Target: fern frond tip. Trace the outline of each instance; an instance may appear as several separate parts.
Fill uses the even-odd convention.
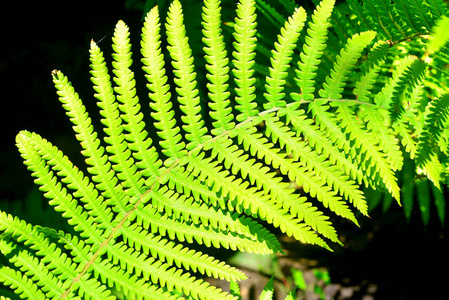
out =
[[[23,144],[25,140],[29,138],[31,134],[30,132],[26,130],[21,130],[16,136],[16,140],[15,138],[16,144]]]

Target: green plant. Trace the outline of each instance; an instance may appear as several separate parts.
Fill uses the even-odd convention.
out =
[[[260,275],[261,278],[255,278],[250,282],[241,286],[236,282],[230,282],[230,293],[240,299],[245,296],[252,295],[256,296],[243,299],[264,299],[268,300],[277,299],[284,299],[280,295],[285,294],[286,300],[293,299],[306,299],[318,297],[323,300],[325,297],[324,287],[332,283],[327,269],[317,268],[313,268],[304,272],[299,269],[292,267],[286,269],[281,267],[278,258],[279,254],[263,255],[257,255],[245,253],[238,253],[228,260],[232,265],[251,272],[250,276],[256,272]],[[260,287],[260,281],[264,278],[270,278],[258,296]],[[246,295],[240,292],[241,287],[246,290]],[[253,293],[248,291],[250,290],[256,291]],[[275,289],[277,292],[275,296]]]
[[[175,299],[183,295],[196,299],[229,299],[234,297],[200,279],[203,274],[236,282],[245,278],[245,274],[223,262],[186,246],[192,243],[257,253],[272,253],[282,251],[276,237],[263,224],[268,223],[298,240],[330,249],[329,242],[340,243],[335,229],[326,213],[332,213],[358,223],[349,203],[366,216],[367,206],[360,184],[387,192],[399,202],[401,192],[394,173],[404,166],[404,153],[414,159],[418,168],[437,186],[447,183],[448,96],[437,80],[426,77],[426,62],[403,51],[426,44],[422,35],[430,33],[431,26],[442,14],[443,7],[424,4],[425,17],[406,19],[415,26],[425,19],[430,27],[418,26],[422,33],[407,30],[405,38],[389,34],[407,14],[398,11],[400,18],[391,18],[388,25],[384,19],[386,10],[369,1],[377,10],[370,11],[356,2],[335,11],[332,28],[330,19],[335,3],[331,0],[321,2],[307,23],[307,12],[287,0],[280,2],[291,14],[287,21],[277,10],[261,0],[242,0],[237,5],[235,21],[225,23],[233,32],[234,43],[226,46],[221,29],[220,4],[219,0],[205,0],[202,17],[205,67],[201,71],[208,80],[204,90],[197,84],[194,60],[185,31],[181,3],[174,0],[169,7],[166,23],[167,57],[163,55],[158,8],[153,8],[145,18],[141,46],[143,68],[148,84],[152,124],[145,124],[135,86],[128,27],[121,21],[117,23],[113,38],[112,81],[99,47],[93,41],[90,48],[91,76],[104,128],[104,139],[95,131],[85,107],[66,76],[56,69],[52,74],[59,98],[71,121],[87,165],[86,171],[79,169],[53,145],[34,132],[22,131],[17,135],[17,145],[25,163],[52,206],[66,218],[74,232],[66,232],[30,224],[2,211],[0,216],[2,264],[0,270],[0,281],[23,298],[39,299],[52,298],[114,299],[120,292],[128,299]],[[271,52],[265,49],[269,36],[256,31],[256,6],[271,23],[282,26]],[[439,51],[425,57],[443,75],[446,56]],[[343,20],[345,9],[351,9],[350,22],[334,23]],[[169,55],[172,69],[164,66]],[[386,31],[388,43],[378,26]],[[351,18],[360,15],[359,23]]]
[[[414,90],[407,91],[402,88],[400,82],[395,92],[404,92],[410,94],[404,98],[420,97],[418,101],[414,102],[415,106],[406,111],[396,108],[399,118],[393,117],[393,127],[396,132],[413,132],[407,137],[404,133],[402,143],[408,152],[404,156],[404,166],[398,175],[405,216],[410,220],[416,202],[425,227],[429,221],[432,204],[436,209],[441,225],[445,224],[445,208],[444,191],[440,184],[440,180],[447,185],[448,124],[447,117],[448,104],[447,93],[448,66],[447,29],[447,5],[442,1],[416,3],[412,1],[379,2],[367,1],[350,1],[344,6],[354,12],[360,22],[355,23],[339,13],[335,19],[355,26],[354,30],[375,30],[382,39],[387,40],[394,48],[393,65],[406,55],[412,55],[418,57],[427,64],[428,68],[424,72],[424,76],[418,77],[419,83]],[[371,190],[366,193],[370,210],[374,209],[383,199],[383,212],[387,211],[393,202],[391,196]],[[403,119],[408,120],[409,124],[403,123]],[[428,139],[429,135],[435,135]],[[417,137],[418,143],[414,143]]]
[[[288,293],[284,299],[284,300],[305,299],[301,294],[298,299],[296,295],[298,290],[304,291],[307,289],[312,289],[319,298],[320,299],[325,299],[325,294],[321,286],[320,286],[315,283],[311,286],[307,285],[304,279],[303,272],[297,269],[291,268],[292,277],[294,284],[294,289]],[[268,281],[264,288],[259,297],[260,300],[273,300],[275,288],[274,287],[274,279],[272,276]],[[317,269],[313,271],[315,276],[318,280],[324,281],[322,282],[327,285],[331,283],[329,275],[326,270],[322,270]],[[241,295],[240,288],[237,282],[230,282],[230,293],[235,296],[240,300],[242,296]]]

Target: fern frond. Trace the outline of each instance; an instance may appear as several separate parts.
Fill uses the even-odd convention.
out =
[[[201,109],[196,80],[196,73],[194,72],[192,52],[188,44],[188,39],[185,33],[185,27],[183,23],[183,19],[182,8],[179,0],[174,0],[171,4],[167,15],[166,32],[169,45],[168,48],[172,60],[172,64],[174,68],[175,82],[177,86],[178,99],[180,107],[184,114],[181,118],[184,123],[183,129],[187,132],[185,136],[189,143],[186,148],[190,150],[205,141],[207,129],[201,116]]]
[[[333,133],[329,136],[338,137],[344,137],[341,130],[342,127],[350,139],[355,141],[356,148],[362,147],[360,152],[351,151],[353,157],[363,154],[368,158],[366,168],[376,165],[376,172],[379,172],[385,185],[395,198],[399,200],[399,189],[390,166],[384,155],[378,146],[375,138],[367,136],[363,129],[363,125],[356,118],[353,111],[350,107],[353,103],[349,102],[333,101],[331,105],[337,107],[337,113],[338,123],[341,122],[341,126],[336,126],[337,122],[328,110],[327,106],[323,104],[323,100],[313,102],[309,103],[309,108],[322,128],[326,128],[328,131]],[[337,59],[335,68],[331,71],[331,75],[327,78],[322,90],[320,90],[320,95],[326,99],[337,99],[341,98],[342,87],[349,69],[356,62],[354,61],[360,54],[362,49],[371,41],[374,36],[373,32],[366,32],[348,41],[348,50],[343,49]],[[345,137],[344,142],[337,141],[339,148],[346,152],[350,149]]]
[[[265,286],[260,296],[260,300],[272,300],[274,295],[273,277],[271,277],[268,282]]]
[[[63,282],[61,281],[47,269],[44,263],[43,263],[29,251],[12,242],[11,240],[2,239],[0,242],[2,254],[9,257],[10,262],[22,272],[22,275],[31,277],[38,287],[40,287],[45,294],[45,298],[53,298],[63,294],[64,293]],[[73,294],[68,295],[75,298]]]
[[[444,16],[438,20],[435,25],[432,31],[432,37],[428,45],[428,47],[427,52],[431,54],[435,52],[438,52],[441,48],[445,46],[449,39],[449,37],[447,29],[449,26],[449,18],[446,16]]]
[[[86,241],[92,240],[89,242],[97,245],[101,245],[101,237],[102,233],[96,230],[91,218],[87,218],[86,213],[80,213],[82,212],[81,208],[68,203],[73,203],[71,195],[66,193],[65,189],[53,189],[48,191],[46,195],[52,199],[51,204],[56,205],[58,210],[64,211],[65,217],[69,218],[71,223],[77,226],[74,227],[83,233],[80,234],[88,239]],[[50,171],[47,176],[43,173],[46,171],[37,169],[36,177],[38,175],[41,179],[54,177]],[[248,249],[259,249],[260,243],[256,242],[256,243],[247,241]],[[234,245],[241,243],[242,239],[238,239],[235,241],[226,241],[227,245],[232,244],[232,247],[238,247]],[[94,255],[86,258],[86,266],[92,263],[96,256]],[[115,253],[115,257],[121,257],[117,251],[113,251],[110,247],[109,250]],[[47,185],[44,182],[43,187],[44,191],[48,189]],[[235,277],[229,277],[229,275],[222,275],[220,276],[236,279]],[[47,179],[45,181],[52,183],[56,181]],[[158,278],[163,274],[161,273],[157,275],[152,275]],[[182,287],[181,290],[188,290],[188,287]],[[38,158],[32,157],[36,162]],[[165,285],[167,280],[162,280]],[[38,161],[36,165],[42,165]],[[217,296],[218,294],[214,292],[213,294]],[[195,234],[190,233],[192,237]],[[208,269],[207,272],[213,272]],[[59,185],[52,184],[56,187]],[[219,267],[218,263],[215,267]],[[176,226],[171,227],[176,229]],[[26,138],[25,134],[22,135]],[[21,141],[19,138],[19,144]],[[129,262],[125,263],[129,265]],[[165,276],[171,276],[170,274]],[[219,277],[218,273],[215,272]]]
[[[382,89],[381,93],[378,93],[374,99],[374,102],[378,105],[390,111],[391,116],[394,122],[399,117],[403,110],[399,102],[400,97],[405,90],[413,88],[417,84],[419,83],[424,75],[425,65],[426,64],[412,56],[406,56],[398,62],[398,64],[395,69],[392,76],[387,83]]]
[[[348,106],[344,105],[340,105],[337,109],[339,112],[343,127],[350,128],[349,135],[355,142],[355,147],[360,151],[357,155],[360,162],[364,156],[365,162],[364,168],[369,169],[373,166],[374,170],[379,173],[381,178],[388,190],[399,203],[399,188],[391,165],[385,154],[382,152],[382,148],[377,145],[377,138],[373,136],[367,136],[365,132]]]
[[[146,299],[159,299],[167,296],[170,300],[175,298],[158,286],[147,282],[138,276],[146,268],[150,268],[148,263],[142,259],[136,259],[131,253],[133,249],[124,250],[121,243],[116,243],[108,248],[109,261],[105,260],[91,265],[92,271],[95,278],[101,280],[105,285],[114,286],[118,290],[123,290],[126,295],[132,297],[142,297]],[[89,246],[75,236],[52,230],[46,230],[46,235],[54,237],[64,244],[65,248],[72,254],[81,265],[85,264],[84,269],[88,266],[90,261],[96,258],[95,252],[91,250]],[[127,260],[134,258],[135,263],[139,263],[139,267],[135,269],[135,274],[124,272],[126,268],[132,265]],[[82,280],[81,272],[71,285],[76,285],[79,280]],[[117,263],[120,259],[120,266],[113,265]],[[157,275],[164,276],[163,271]],[[124,254],[129,254],[125,259],[123,256]],[[71,290],[69,288],[66,292]]]
[[[324,157],[318,155],[311,150],[305,142],[302,142],[280,122],[275,120],[266,120],[267,127],[275,140],[279,140],[280,145],[285,145],[287,153],[292,155],[295,160],[300,160],[309,170],[313,170],[317,176],[323,178],[325,182],[329,182],[329,186],[330,186],[337,190],[344,189],[348,191],[354,189],[353,182],[348,181],[335,167],[330,167],[329,161],[326,161]],[[355,217],[346,204],[340,197],[330,193],[321,199],[317,198],[323,202],[324,206],[329,208],[337,214],[341,216],[349,219],[356,223]],[[355,194],[360,194],[360,192],[355,192]]]
[[[421,79],[424,69],[422,64],[414,64],[413,60],[405,59],[398,66],[393,73],[393,77],[391,77],[387,84],[383,87],[381,92],[375,97],[374,102],[384,108],[390,109],[393,123],[397,121],[405,111],[402,104],[399,102],[404,90],[411,90]],[[388,126],[391,125],[385,121],[390,119],[386,110],[377,110],[372,107],[367,107],[362,111],[361,116],[367,124],[367,128],[371,131],[373,135],[377,140],[379,144],[385,151],[389,160],[392,162],[393,170],[397,170],[402,166],[403,160],[402,155],[392,131]]]
[[[81,202],[85,203],[84,207],[93,219],[92,221],[104,230],[111,228],[112,220],[112,212],[98,191],[84,174],[70,162],[66,156],[49,142],[34,133],[23,131],[18,135],[18,141],[20,144],[19,149],[23,149],[23,154],[32,169],[37,169],[44,162],[50,166],[57,174],[61,178],[61,182],[65,183],[69,189],[74,191],[73,195],[78,198]],[[52,176],[51,170],[45,169],[41,172],[46,172],[50,176]],[[38,176],[44,175],[42,173]]]
[[[439,188],[443,170],[444,168],[435,153],[433,152],[429,154],[425,162],[421,162],[417,161],[419,136],[420,137],[422,133],[422,129],[413,130],[410,128],[414,128],[409,124],[414,122],[421,123],[421,121],[417,120],[418,116],[414,113],[409,111],[407,115],[398,122],[393,125],[396,131],[402,138],[401,142],[407,149],[410,154],[410,157],[420,164],[420,167],[418,168],[418,172],[422,172],[433,182],[434,186]],[[416,92],[416,97],[419,99],[421,96],[423,86],[419,86],[415,88]],[[418,135],[418,141],[415,140],[415,135]],[[432,143],[432,140],[428,140],[427,143]]]
[[[63,216],[69,219],[69,223],[73,225],[75,230],[80,231],[80,236],[84,237],[86,243],[93,244],[95,248],[99,247],[102,241],[101,236],[112,229],[104,232],[97,228],[91,218],[86,216],[81,207],[76,205],[76,201],[72,199],[71,194],[67,194],[66,190],[57,184],[52,184],[55,180],[51,171],[38,167],[43,165],[40,160],[36,150],[33,151],[26,147],[27,145],[31,144],[27,138],[26,133],[22,133],[22,135],[18,137],[18,142],[23,155],[30,168],[36,172],[32,173],[42,179],[50,177],[53,179],[46,179],[50,184],[42,183],[38,181],[37,183],[42,185],[41,189],[46,192],[45,196],[51,199],[50,204],[56,206],[55,209],[64,212]],[[83,242],[79,247],[71,248],[74,252],[78,251],[80,256],[76,257],[78,261],[81,257],[85,257],[81,261],[87,265],[89,264],[89,259],[95,259],[95,255],[91,254],[86,257],[86,252],[89,252],[90,246],[88,246]],[[75,240],[70,240],[69,245],[77,245],[78,243],[75,236]],[[74,277],[73,282],[77,282],[80,278]],[[83,191],[78,191],[79,195]],[[111,226],[111,222],[107,225]],[[84,249],[81,251],[77,249]]]
[[[113,36],[113,62],[110,76],[101,49],[92,41],[90,50],[91,76],[104,128],[104,138],[99,138],[82,102],[65,75],[53,70],[52,77],[61,102],[72,123],[87,165],[87,171],[82,172],[57,148],[37,134],[21,131],[17,137],[17,145],[27,167],[50,204],[73,227],[70,233],[31,225],[0,212],[0,249],[5,258],[0,270],[0,280],[20,294],[26,288],[42,298],[110,299],[115,289],[130,299],[173,299],[184,296],[190,299],[236,299],[231,295],[211,285],[197,275],[211,276],[235,282],[247,278],[242,272],[186,244],[190,244],[264,254],[283,251],[277,237],[261,224],[266,223],[301,242],[318,245],[330,250],[328,241],[341,244],[329,213],[346,218],[358,225],[355,212],[367,215],[369,210],[359,184],[383,189],[399,201],[400,192],[395,173],[417,169],[437,185],[446,180],[449,149],[449,97],[446,89],[424,76],[427,63],[432,66],[431,74],[445,74],[444,66],[449,60],[442,51],[433,54],[424,52],[425,39],[439,14],[447,14],[438,0],[434,9],[425,3],[349,0],[351,5],[342,5],[331,19],[336,0],[324,0],[316,7],[303,40],[300,35],[306,21],[306,12],[289,0],[284,0],[276,7],[264,0],[242,0],[238,2],[234,22],[224,22],[226,30],[233,30],[232,61],[228,60],[228,49],[222,29],[221,0],[204,0],[202,10],[204,66],[196,65],[186,32],[181,1],[173,0],[169,7],[165,25],[167,47],[162,42],[158,6],[146,15],[141,37],[142,64],[147,83],[152,125],[148,128],[139,103],[132,65],[132,53],[128,27],[119,20]],[[257,32],[256,9],[281,32],[276,36],[266,32]],[[406,56],[406,52],[423,55],[423,59]],[[286,9],[291,17],[284,17],[277,7]],[[422,199],[423,215],[430,204]],[[404,200],[410,202],[411,194],[404,191]],[[429,185],[419,188],[429,196]],[[205,77],[197,76],[194,70],[203,70]],[[441,94],[426,106],[426,99]],[[371,50],[364,51],[374,40],[378,36]],[[199,95],[208,97],[204,106]],[[295,48],[303,50],[296,58]],[[392,39],[385,43],[382,36]]]
[[[40,185],[40,190],[44,192],[44,196],[50,199],[50,205],[55,206],[55,210],[63,212],[63,217],[67,218],[69,223],[73,225],[75,230],[81,233],[82,236],[88,239],[89,243],[95,243],[95,237],[101,236],[102,230],[98,229],[94,226],[93,218],[88,215],[77,202],[67,190],[60,182],[57,182],[57,178],[53,172],[45,163],[37,149],[33,145],[28,132],[21,132],[17,138],[17,144],[26,165],[33,171],[32,176],[36,178],[35,183]]]
[[[254,70],[253,71],[256,43],[256,25],[255,0],[242,0],[237,5],[235,22],[233,35],[235,39],[233,45],[235,49],[232,54],[234,58],[232,61],[233,67],[232,72],[234,76],[236,87],[235,91],[237,95],[235,100],[237,102],[236,109],[241,113],[235,117],[239,123],[258,114],[257,105],[255,102],[255,85],[256,80],[253,76]]]
[[[376,33],[372,31],[369,31],[354,35],[352,38],[348,39],[346,46],[341,50],[340,55],[336,57],[336,60],[329,76],[327,77],[322,89],[318,92],[320,96],[325,99],[340,99],[342,98],[341,94],[345,85],[347,79],[347,75],[354,66],[358,59],[360,58],[362,50],[374,39]]]
[[[247,278],[240,270],[227,265],[223,262],[217,260],[212,257],[197,251],[187,248],[156,235],[150,233],[146,233],[144,229],[134,224],[130,227],[124,228],[123,237],[128,244],[138,250],[142,249],[145,254],[151,253],[152,257],[158,257],[161,261],[165,261],[170,266],[176,265],[179,268],[183,268],[195,272],[199,272],[204,275],[211,276],[229,281],[234,280],[239,281]]]
[[[424,2],[413,0],[398,0],[396,7],[400,16],[404,19],[407,25],[416,32],[421,32],[424,30],[430,30],[431,26],[431,22],[429,13],[427,8]]]
[[[230,105],[230,93],[228,90],[229,71],[227,53],[225,46],[223,35],[221,33],[221,27],[220,0],[212,0],[210,1],[204,1],[203,12],[203,41],[205,45],[204,50],[205,54],[205,60],[207,61],[206,68],[209,73],[205,75],[209,80],[207,87],[209,91],[209,98],[214,102],[208,103],[211,109],[210,116],[215,120],[212,124],[215,128],[210,132],[214,135],[218,135],[234,128],[235,124],[232,121],[234,117]]]
[[[228,273],[220,273],[220,269],[218,263],[213,264],[212,262],[208,262],[211,263],[203,267],[206,273],[207,272],[211,272],[216,275],[222,277],[230,278],[234,280],[238,280],[240,278],[236,277],[228,277],[231,275],[225,275]],[[82,195],[86,192],[84,189],[88,189],[82,185],[86,183],[87,179],[85,177],[84,180],[73,180],[75,183],[70,184],[75,187],[78,182],[79,184],[83,189],[77,190],[76,193],[84,197],[87,197],[87,195]],[[99,240],[99,238],[100,234],[95,234],[87,232],[90,234],[89,239],[95,239]],[[93,204],[99,200],[101,200],[101,196],[100,195],[100,199],[94,199],[90,198],[91,202],[90,204]],[[53,160],[57,160],[55,158],[58,156],[52,154]],[[46,156],[48,157],[52,156],[45,152]],[[183,256],[179,254],[176,254],[176,251],[174,251],[176,256]],[[58,164],[53,162],[52,164],[56,165],[59,169]],[[127,232],[128,230],[124,227],[123,231]],[[71,181],[69,180],[66,177],[65,181]],[[64,160],[62,161],[64,161],[68,164],[70,163]],[[125,232],[125,238],[128,237]],[[133,237],[132,233],[131,235],[132,236],[128,238],[133,238]],[[108,210],[103,208],[105,211],[109,211]],[[108,222],[104,222],[108,225],[109,225]],[[68,211],[66,208],[66,213],[68,213]],[[100,207],[100,212],[102,208],[102,207]],[[47,143],[43,145],[50,144],[48,143]],[[67,159],[64,157],[63,157],[63,158]],[[80,173],[79,170],[78,173]],[[42,174],[41,177],[43,177]],[[34,137],[36,136],[35,134]],[[67,172],[70,173],[72,172]],[[79,227],[81,226],[76,226]],[[171,251],[166,251],[169,252]],[[165,254],[168,255],[170,254]]]
[[[240,293],[240,288],[237,282],[233,281],[231,281],[230,284],[230,294],[236,297],[237,297],[238,300],[241,300]]]
[[[291,105],[286,108],[279,111],[278,116],[281,117],[285,116],[288,124],[294,126],[297,135],[303,134],[310,146],[314,148],[319,153],[328,158],[331,163],[336,165],[353,179],[360,183],[366,179],[361,169],[357,166],[353,164],[352,160],[347,157],[339,148],[335,146],[333,142],[321,131],[318,128],[311,119],[307,118],[306,112],[295,105]]]
[[[31,249],[35,250],[42,263],[46,264],[47,268],[62,281],[70,283],[71,279],[77,278],[77,267],[75,263],[53,243],[52,244],[46,236],[40,232],[39,227],[35,227],[5,213],[1,211],[0,216],[0,228],[4,233],[18,242],[30,247]],[[112,299],[109,291],[105,291],[104,286],[100,286],[94,281],[84,280],[78,282],[74,289],[79,289],[80,296],[84,295],[86,299],[98,299],[99,296],[103,299]]]
[[[300,94],[291,94],[292,98],[296,100],[310,100],[314,99],[314,93],[315,89],[314,80],[316,76],[316,71],[320,62],[320,59],[326,46],[326,37],[328,29],[330,25],[329,19],[336,1],[332,0],[324,0],[317,7],[312,16],[312,20],[308,24],[307,36],[305,38],[305,43],[298,62],[298,69],[296,69],[296,76],[295,80],[300,90]]]
[[[132,157],[121,163],[120,168],[129,168],[129,171],[120,171],[126,174],[126,178],[125,182],[132,184],[133,190],[137,193],[140,191],[144,180],[140,180],[142,172],[136,172],[137,168],[144,171],[145,177],[155,177],[158,175],[157,171],[161,164],[159,160],[156,150],[152,145],[152,140],[148,137],[148,133],[145,129],[145,124],[143,120],[143,115],[140,111],[139,97],[136,94],[134,75],[130,68],[132,61],[132,57],[131,46],[129,38],[129,29],[123,21],[119,21],[117,25],[112,39],[114,52],[112,56],[114,59],[113,63],[114,82],[117,84],[114,90],[117,94],[117,100],[121,103],[118,107],[121,113],[119,117],[123,120],[122,127],[125,132],[124,137],[128,144],[123,143],[119,140],[113,140],[118,145],[123,145],[129,148]],[[135,161],[136,168],[131,167],[133,159]],[[116,123],[115,130],[119,130]],[[109,134],[112,140],[113,135]]]
[[[311,196],[316,197],[322,201],[327,197],[333,197],[333,195],[326,195],[328,192],[309,171],[302,166],[280,153],[280,149],[276,149],[260,134],[255,134],[255,127],[251,129],[243,128],[239,131],[239,137],[243,142],[244,148],[252,153],[257,154],[258,159],[264,159],[267,164],[271,164],[275,168],[280,168],[281,173],[287,176],[299,186],[302,186],[305,192],[310,193]],[[305,223],[324,236],[334,242],[338,242],[338,238],[335,230],[328,221],[328,217],[325,216],[302,197],[298,197],[293,194],[287,194],[287,197],[277,198],[283,202],[282,206],[290,211],[292,215],[297,217],[300,221],[304,220]]]
[[[283,15],[279,13],[276,9],[263,0],[256,0],[256,7],[276,28],[280,28],[285,22],[286,21]],[[293,14],[293,9],[292,12]]]
[[[122,196],[124,193],[123,189],[117,184],[118,180],[112,167],[105,154],[105,150],[101,145],[96,133],[93,129],[90,118],[85,110],[84,106],[65,75],[59,71],[52,71],[53,79],[58,94],[67,114],[74,125],[73,128],[76,133],[76,137],[80,142],[83,149],[82,153],[86,158],[86,163],[90,166],[88,169],[89,173],[92,174],[92,179],[96,184],[96,188],[104,193],[101,194],[113,204],[121,206],[123,210],[125,205],[129,201],[129,197]]]
[[[379,1],[368,0],[364,2],[364,6],[366,10],[368,15],[372,16],[373,20],[373,24],[381,30],[377,30],[378,32],[385,33],[385,36],[390,40],[397,40],[408,35],[401,30],[401,27],[397,23],[398,20],[393,17],[392,11],[394,11],[394,7],[392,4],[382,0]]]
[[[431,12],[431,15],[434,20],[436,19],[434,18],[440,18],[444,15],[447,15],[447,5],[444,1],[440,0],[427,0],[425,3],[427,7]]]
[[[180,128],[176,125],[176,121],[173,117],[175,113],[170,102],[171,95],[167,77],[164,66],[165,64],[163,55],[160,46],[160,22],[159,18],[158,7],[154,7],[146,16],[142,32],[142,46],[141,48],[143,68],[146,77],[148,81],[149,97],[151,99],[150,106],[153,110],[151,114],[155,121],[154,125],[160,138],[160,144],[163,154],[168,157],[178,158],[184,156],[186,152],[184,149],[185,145],[180,134]]]
[[[262,229],[259,230],[256,225],[251,223],[250,227],[247,219],[243,217],[238,217],[229,213],[224,213],[220,210],[217,210],[204,204],[195,203],[193,198],[187,198],[183,195],[180,195],[173,191],[164,187],[163,187],[157,191],[153,191],[152,196],[152,206],[162,213],[163,212],[170,218],[184,222],[192,222],[195,226],[200,224],[206,227],[216,228],[223,231],[230,231],[257,240],[262,236],[264,240],[268,241],[273,239],[275,237],[270,238],[270,234]],[[190,180],[189,178],[184,178],[184,184]],[[198,190],[196,191],[203,192]]]
[[[401,62],[395,70],[392,77],[379,94],[374,98],[375,103],[393,112],[392,122],[395,122],[405,110],[399,102],[400,97],[404,90],[414,89],[414,85],[418,83],[423,75],[424,65],[418,61],[408,57]],[[388,128],[389,124],[384,121],[389,119],[385,110],[377,110],[372,107],[366,107],[361,115],[367,123],[367,128],[372,131],[373,135],[377,140],[379,144],[385,151],[389,160],[392,162],[393,170],[397,170],[402,166],[403,160],[401,152],[398,146],[392,130]]]
[[[284,7],[286,11],[290,14],[292,13],[297,6],[294,0],[281,0],[280,2]]]
[[[128,194],[140,193],[140,190],[143,184],[143,180],[139,172],[136,172],[137,168],[131,156],[131,152],[128,148],[128,144],[125,140],[122,124],[118,109],[112,89],[108,72],[104,62],[103,55],[95,43],[91,42],[91,70],[92,77],[91,79],[94,84],[94,88],[97,92],[96,96],[99,101],[97,105],[101,108],[100,112],[103,117],[104,130],[107,135],[105,141],[110,145],[105,149],[112,154],[110,157],[113,163],[112,168],[117,172],[117,176],[125,182],[125,187],[129,190]]]
[[[371,102],[368,96],[371,95],[371,92],[378,76],[382,65],[386,58],[389,46],[386,42],[377,42],[373,47],[368,57],[367,63],[363,65],[365,69],[357,82],[355,83],[354,94],[359,101],[366,102]]]
[[[368,31],[368,28],[363,28],[353,17],[354,12],[351,11],[349,7],[348,1],[345,3],[338,3],[338,8],[333,11],[331,21],[333,30],[330,33],[331,43],[333,44],[328,45],[335,47],[343,41],[345,41],[356,33]],[[335,37],[337,40],[333,40]],[[351,15],[351,17],[347,16]],[[333,31],[335,32],[333,35]]]
[[[435,149],[445,127],[444,126],[449,117],[449,95],[445,95],[441,97],[432,101],[428,104],[427,111],[429,111],[425,114],[424,125],[425,130],[420,134],[418,142],[418,151],[416,161],[419,168],[426,164],[435,153]]]
[[[205,245],[209,247],[213,246],[217,248],[223,247],[227,249],[238,250],[256,253],[273,253],[273,249],[269,246],[267,241],[260,241],[238,234],[227,234],[212,228],[199,225],[183,223],[172,219],[160,214],[153,208],[146,208],[135,212],[135,213],[129,217],[133,220],[136,218],[136,223],[146,229],[150,229],[152,233],[158,233],[163,236],[167,236],[172,240],[176,239],[182,242],[186,241],[190,243],[196,242]]]
[[[0,280],[5,286],[9,286],[15,293],[21,295],[21,298],[34,299],[38,300],[47,298],[46,296],[31,279],[19,271],[3,265],[0,269]]]
[[[351,12],[357,17],[358,22],[357,22],[361,32],[362,31],[372,30],[374,29],[370,19],[368,17],[367,19],[366,9],[361,4],[358,0],[349,0],[345,1],[347,2]]]
[[[202,225],[211,226],[214,228],[220,228],[220,230],[229,230],[238,234],[246,236],[254,240],[265,241],[266,244],[271,251],[276,252],[280,250],[280,246],[275,236],[259,224],[249,218],[244,217],[236,213],[229,213],[223,214],[219,211],[216,213],[214,218],[210,218],[202,212],[199,217],[191,218],[195,223],[195,219],[201,220]],[[191,173],[181,167],[177,172],[171,172],[169,186],[176,189],[179,193],[183,193],[187,196],[192,195],[197,202],[205,202],[211,204],[215,207],[220,207],[220,210],[225,211],[227,210],[226,198],[210,189],[199,180],[196,175],[196,172]]]
[[[286,215],[283,208],[273,199],[269,195],[265,195],[253,187],[248,188],[249,182],[238,179],[217,167],[217,162],[212,162],[210,158],[205,158],[202,154],[197,157],[190,157],[186,158],[184,163],[187,163],[187,169],[194,171],[196,176],[200,176],[200,180],[203,180],[217,192],[221,193],[223,197],[229,197],[228,205],[228,209],[240,212],[244,211],[250,215],[256,215],[260,218],[278,227],[284,232],[304,242],[315,244],[328,248],[324,241],[320,238],[305,225],[300,223],[289,215]]]
[[[266,89],[265,97],[268,102],[263,106],[267,110],[271,109],[274,107],[285,107],[285,101],[283,100],[285,93],[283,92],[286,80],[288,67],[292,58],[293,50],[295,47],[307,16],[305,10],[301,8],[295,10],[292,16],[286,21],[285,25],[281,28],[281,32],[278,36],[278,41],[275,43],[271,58],[271,67],[269,68],[270,74],[266,79],[265,89]]]

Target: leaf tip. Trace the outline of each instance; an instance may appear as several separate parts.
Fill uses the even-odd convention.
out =
[[[16,144],[23,144],[23,142],[29,138],[31,134],[31,133],[26,130],[23,130],[19,132],[16,137]]]

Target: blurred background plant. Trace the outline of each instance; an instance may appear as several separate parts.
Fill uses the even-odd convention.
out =
[[[290,267],[285,264],[283,268],[276,255],[267,256],[255,255],[249,255],[241,253],[234,256],[230,259],[231,263],[248,272],[252,271],[264,275],[266,280],[252,281],[252,285],[249,286],[244,283],[240,284],[233,282],[230,286],[230,290],[234,295],[244,299],[259,299],[269,300],[280,299],[291,300],[295,299],[302,300],[320,300],[329,299],[331,293],[338,293],[338,285],[331,286],[332,282],[328,270],[321,268],[316,268],[306,269],[302,266]]]

